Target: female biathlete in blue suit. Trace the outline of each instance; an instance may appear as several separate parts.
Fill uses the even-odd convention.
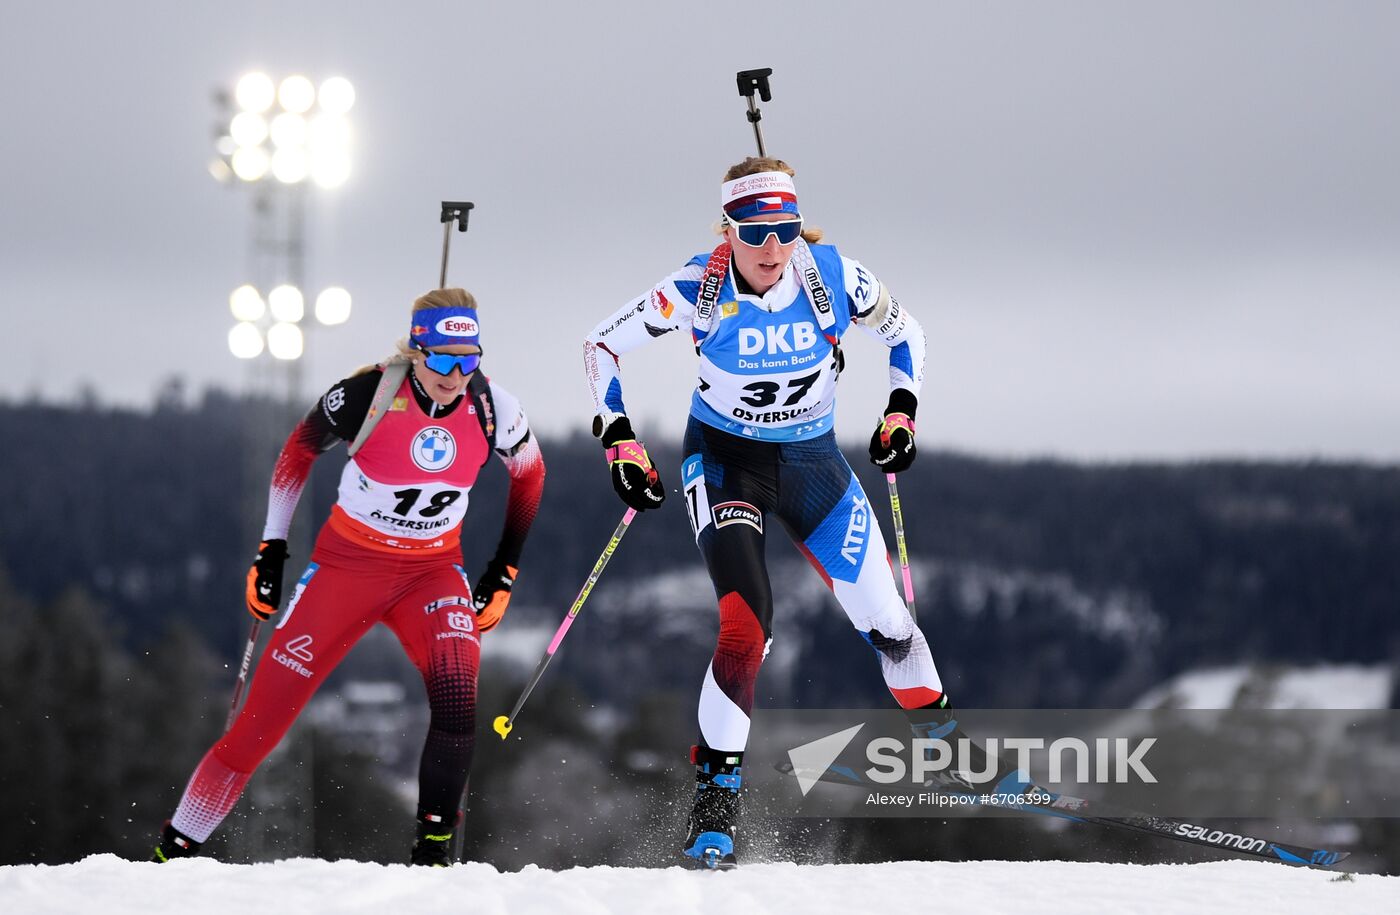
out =
[[[903,472],[914,460],[914,419],[925,359],[925,336],[919,324],[861,264],[818,242],[822,232],[803,225],[790,166],[773,158],[749,158],[728,170],[722,186],[724,240],[713,252],[696,255],[686,265],[601,322],[585,340],[585,366],[597,411],[593,430],[605,446],[614,488],[628,505],[639,510],[659,507],[666,493],[626,414],[620,377],[619,356],[672,331],[688,331],[698,354],[698,384],[692,399],[682,467],[685,507],[718,597],[720,621],[717,645],[699,699],[699,745],[692,749],[698,786],[684,852],[702,867],[733,866],[742,754],[747,744],[756,675],[771,639],[772,595],[763,557],[766,525],[774,516],[828,583],[852,623],[877,651],[887,685],[902,709],[940,709],[948,704],[928,645],[898,593],[878,524],[862,488],[834,441],[833,412],[843,334],[856,325],[888,346],[891,396],[870,444],[871,460],[887,472]]]

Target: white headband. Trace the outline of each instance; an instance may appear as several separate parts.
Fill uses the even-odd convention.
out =
[[[772,212],[784,212],[799,215],[794,183],[790,175],[782,172],[772,171],[749,175],[723,183],[721,191],[721,202],[726,215],[733,220],[741,220],[761,213]]]

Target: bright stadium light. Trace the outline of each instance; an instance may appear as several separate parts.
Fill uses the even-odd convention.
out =
[[[323,189],[343,185],[351,174],[349,110],[356,104],[355,88],[344,76],[330,76],[317,84],[302,74],[275,77],[258,71],[245,74],[233,88],[216,89],[212,95],[218,114],[213,130],[216,158],[209,165],[209,172],[218,182],[250,189],[255,223],[251,236],[253,273],[229,297],[229,308],[238,323],[228,333],[229,350],[241,360],[256,360],[266,353],[281,362],[289,397],[299,396],[302,358],[306,344],[304,328],[313,305],[296,286],[284,283],[264,294],[276,278],[305,278],[305,211],[315,197],[304,188],[311,181]],[[329,286],[314,298],[315,324],[328,326],[346,323],[351,313],[351,296],[343,286]],[[267,374],[254,362],[248,377],[260,379]]]
[[[275,117],[271,123],[270,134],[273,145],[279,149],[304,146],[307,142],[308,130],[307,121],[302,115],[289,112],[283,112]]]
[[[303,352],[303,335],[299,326],[292,323],[276,323],[269,328],[267,334],[267,343],[269,352],[276,358],[282,360],[294,360],[300,358]]]
[[[288,147],[277,150],[272,156],[272,171],[277,180],[285,184],[297,184],[306,178],[309,172],[310,164],[305,150],[297,147]]]
[[[355,101],[355,91],[349,80],[338,76],[326,79],[321,85],[318,96],[320,109],[332,114],[343,114],[349,111]]]
[[[347,321],[351,310],[351,296],[343,287],[333,286],[325,289],[318,295],[315,302],[314,311],[317,321],[325,325],[338,325]]]
[[[350,175],[349,146],[349,125],[345,118],[335,115],[321,114],[311,120],[308,131],[308,148],[310,155],[310,170],[312,179],[322,188],[332,188],[343,184]]]
[[[249,284],[244,284],[235,289],[231,294],[229,302],[231,311],[236,320],[243,322],[255,322],[261,319],[265,313],[266,307],[260,294],[255,287]]]
[[[250,184],[271,177],[281,184],[292,185],[311,179],[321,188],[335,188],[345,183],[350,175],[350,126],[344,114],[355,104],[355,89],[347,78],[334,76],[322,81],[319,91],[307,76],[290,75],[277,84],[266,74],[257,71],[241,78],[234,92],[239,107],[219,131],[216,148],[224,167],[211,164],[210,173],[217,179],[226,182],[231,174]],[[215,95],[227,107],[228,94]]]
[[[252,182],[261,179],[268,171],[270,164],[270,159],[266,151],[261,146],[248,146],[237,149],[231,157],[231,165],[235,174],[244,181]]]
[[[277,99],[282,108],[290,113],[301,114],[307,112],[316,102],[316,89],[309,79],[300,75],[293,75],[284,79],[277,91]]]
[[[350,164],[348,155],[333,156],[323,156],[314,157],[311,167],[311,177],[318,186],[327,189],[338,187],[347,181],[350,173]]]
[[[273,318],[276,322],[293,323],[301,321],[304,315],[304,297],[298,288],[289,284],[282,284],[271,290],[268,296],[268,305]]]
[[[260,355],[264,347],[262,335],[256,325],[246,322],[238,322],[228,333],[228,346],[233,355],[240,359],[251,359]]]
[[[233,116],[229,126],[229,135],[237,147],[255,147],[261,145],[269,136],[269,124],[262,114],[245,111]]]
[[[344,153],[348,151],[350,140],[350,129],[347,119],[337,115],[321,114],[313,117],[307,126],[306,143],[313,153],[325,152],[329,154]]]
[[[235,98],[240,108],[246,112],[261,113],[267,111],[275,99],[276,91],[272,80],[265,73],[256,72],[245,75],[238,81],[235,91]]]

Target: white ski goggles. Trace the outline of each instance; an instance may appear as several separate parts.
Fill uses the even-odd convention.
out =
[[[770,234],[775,236],[779,244],[785,246],[793,244],[801,235],[803,224],[803,218],[798,218],[772,222],[730,222],[739,241],[750,247],[759,248],[763,246]]]

